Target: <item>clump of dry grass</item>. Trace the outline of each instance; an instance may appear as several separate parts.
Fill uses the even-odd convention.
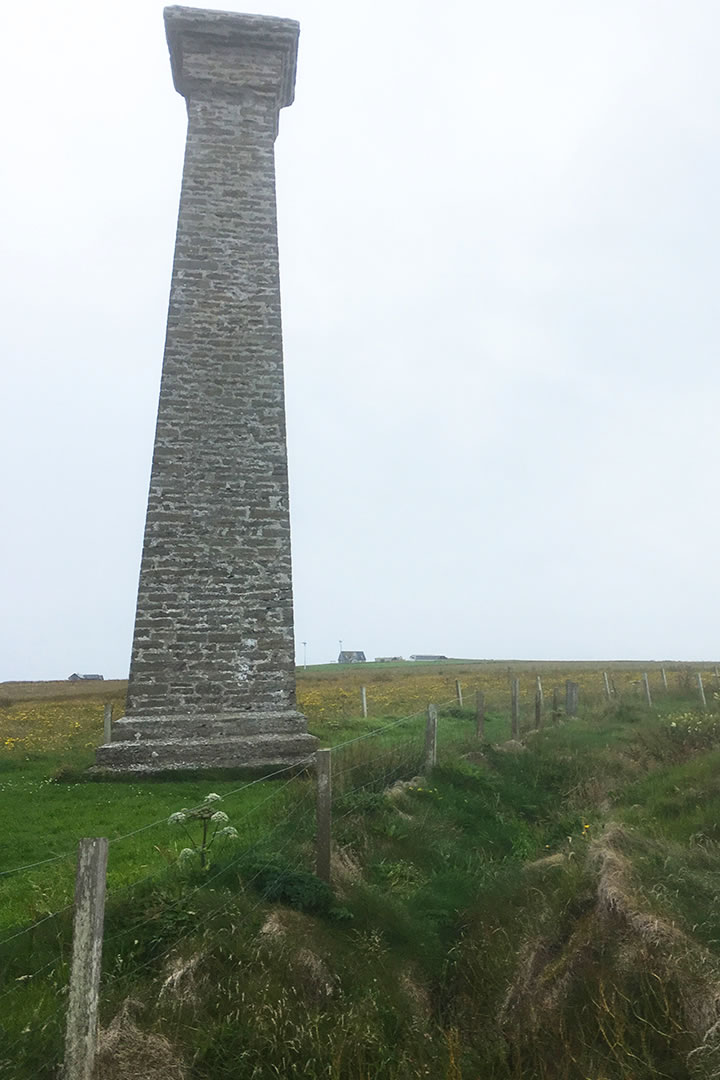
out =
[[[177,1004],[196,1004],[199,997],[198,977],[203,957],[199,952],[188,957],[184,958],[178,955],[170,957],[167,974],[160,988],[158,998],[169,997]]]
[[[336,845],[332,851],[330,864],[332,885],[340,896],[346,895],[347,889],[362,878],[362,867],[357,855],[349,845]]]
[[[720,1076],[720,969],[710,953],[674,922],[650,909],[636,883],[631,852],[638,841],[618,823],[610,823],[589,848],[586,867],[592,876],[593,887],[570,920],[526,941],[519,951],[514,974],[498,1014],[499,1027],[529,1047],[534,1041],[547,1042],[547,1032],[556,1032],[571,1058],[586,1052],[616,1069],[630,1069],[647,1035],[687,1054],[690,1075],[711,1079]],[[572,1035],[567,1028],[568,1016],[574,1016]],[[590,1050],[598,1044],[603,1052]]]
[[[170,1041],[164,1036],[149,1032],[143,1032],[136,1024],[135,1017],[140,1007],[131,999],[127,999],[108,1027],[102,1030],[99,1035],[95,1072],[96,1080],[166,1080],[187,1080],[189,1073]]]
[[[694,941],[677,925],[647,908],[633,887],[632,860],[623,850],[631,841],[627,833],[619,824],[611,823],[590,849],[590,858],[597,871],[598,915],[608,924],[616,923],[640,947],[650,951],[665,979],[674,981],[677,985],[686,1025],[696,1039],[707,1040],[720,1022],[720,971],[708,951]]]

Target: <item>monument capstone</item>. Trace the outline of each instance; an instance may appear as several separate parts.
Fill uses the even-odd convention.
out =
[[[155,771],[186,768],[286,765],[306,761],[317,745],[296,708],[290,539],[275,188],[274,146],[280,109],[293,101],[299,26],[291,20],[170,6],[164,14],[175,88],[187,99],[188,127],[155,442],[139,587],[126,712],[114,725],[111,741],[97,750],[98,767],[122,771]]]

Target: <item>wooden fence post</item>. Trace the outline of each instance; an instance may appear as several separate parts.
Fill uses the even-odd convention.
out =
[[[565,708],[566,716],[573,717],[577,715],[579,698],[579,685],[571,680],[566,680]]]
[[[643,672],[642,679],[646,700],[646,702],[649,707],[652,707],[652,698],[650,689],[649,685],[649,681],[647,672]]]
[[[714,671],[715,683],[716,689],[720,689],[720,674],[719,670],[717,666],[715,666]]]
[[[539,730],[543,725],[543,717],[544,697],[541,679],[539,675],[536,678],[535,709],[535,728]]]
[[[702,675],[700,672],[697,672],[697,680],[700,697],[702,704],[703,709],[707,708],[706,698],[703,684]]]
[[[607,672],[603,672],[603,678],[604,690],[606,701],[610,702],[612,697],[610,685]]]
[[[463,706],[463,698],[462,687],[460,681],[456,679],[455,685],[456,691],[456,696],[458,705],[461,709]]]
[[[112,704],[105,704],[104,709],[104,742],[107,746],[111,741],[112,723],[112,718],[113,708]]]
[[[367,718],[368,713],[367,708],[367,698],[366,687],[362,685],[361,689],[361,693],[362,713],[363,718]]]
[[[108,845],[107,838],[84,838],[79,841],[74,907],[72,954],[66,1026],[65,1052],[63,1080],[93,1080],[97,1044],[97,1025],[101,967]]]
[[[427,708],[425,747],[425,768],[428,772],[436,765],[437,759],[437,723],[438,719],[436,706],[430,703]]]
[[[485,710],[484,693],[481,691],[477,691],[476,696],[476,735],[478,739],[483,740],[485,736]]]
[[[316,778],[317,790],[316,813],[316,876],[330,885],[331,839],[331,813],[332,791],[331,754],[330,748],[316,750]]]
[[[516,740],[519,736],[520,730],[520,700],[519,679],[514,677],[511,681],[511,737]]]

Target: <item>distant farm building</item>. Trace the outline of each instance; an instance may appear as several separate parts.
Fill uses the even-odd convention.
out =
[[[340,664],[366,662],[366,657],[363,651],[350,651],[344,650],[339,653],[337,662]]]
[[[447,655],[435,654],[414,654],[409,658],[414,661],[439,661],[448,659]]]
[[[101,674],[85,674],[73,673],[68,677],[68,681],[74,682],[81,681],[100,681],[104,680],[104,676]]]
[[[381,663],[394,662],[403,661],[404,658],[401,656],[386,656],[382,657],[375,657],[375,663]]]

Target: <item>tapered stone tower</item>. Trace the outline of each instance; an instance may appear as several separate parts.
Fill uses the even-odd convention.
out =
[[[274,164],[279,109],[293,102],[298,25],[288,20],[170,6],[164,13],[175,88],[187,99],[188,131],[126,713],[113,727],[112,741],[97,750],[98,767],[142,771],[206,767],[271,766],[299,762],[313,753],[316,743],[296,709],[289,515]]]

